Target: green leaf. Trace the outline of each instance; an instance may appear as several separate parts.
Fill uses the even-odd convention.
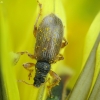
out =
[[[98,65],[97,63],[98,59],[100,62],[99,56],[97,60],[97,54],[96,56],[98,45],[99,47],[100,37],[100,12],[96,17],[91,25],[91,26],[87,34],[85,42],[84,51],[83,66],[84,66],[80,75],[70,95],[68,99],[69,100],[86,100],[88,97],[91,91],[94,84],[99,71],[98,69],[97,71],[98,67],[100,68],[100,66],[97,66]]]
[[[96,82],[93,89],[91,94],[89,98],[89,100],[100,100],[100,71]]]

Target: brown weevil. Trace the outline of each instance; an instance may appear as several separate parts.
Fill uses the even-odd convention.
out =
[[[64,59],[62,55],[60,54],[59,53],[60,49],[67,45],[67,42],[64,37],[63,39],[64,27],[62,21],[54,14],[52,13],[45,17],[43,19],[37,28],[37,23],[39,18],[41,15],[42,8],[42,4],[39,3],[39,1],[37,1],[39,5],[40,9],[40,12],[37,18],[36,22],[34,26],[34,35],[36,39],[35,49],[34,51],[34,55],[30,54],[27,52],[18,52],[21,54],[27,53],[29,57],[33,58],[31,59],[36,59],[37,61],[37,63],[36,64],[32,63],[27,63],[23,64],[24,68],[25,68],[30,71],[29,75],[29,79],[30,79],[32,71],[34,70],[28,68],[31,68],[29,67],[35,66],[35,74],[34,81],[33,85],[37,87],[38,87],[43,83],[45,83],[45,79],[48,73],[54,78],[55,78],[56,82],[55,80],[54,83],[47,87],[51,89],[53,87],[59,83],[60,79],[60,77],[54,72],[50,70],[51,68],[51,64],[56,62],[57,61],[62,60]]]

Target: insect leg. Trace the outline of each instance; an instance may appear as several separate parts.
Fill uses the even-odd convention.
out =
[[[54,71],[50,70],[49,75],[50,73],[50,75],[54,80],[52,84],[48,86],[47,86],[50,92],[51,92],[51,89],[57,85],[58,85],[61,79]]]
[[[16,53],[22,55],[26,53],[27,52],[18,52]]]
[[[56,62],[64,59],[63,55],[62,54],[58,54],[52,63],[56,63]]]
[[[37,25],[40,15],[41,17],[42,11],[42,4],[37,0],[38,6],[39,4],[40,11],[37,18],[34,26],[34,30],[33,33],[36,38],[37,29]]]
[[[59,60],[57,61],[62,60],[64,59],[64,58],[62,54],[58,54],[57,59]]]
[[[63,40],[65,42],[62,42],[61,48],[65,47],[68,43],[64,37]]]
[[[30,58],[35,59],[36,59],[36,56],[27,52],[26,53]]]
[[[28,85],[32,85],[32,86],[34,85],[26,82],[27,81],[22,80],[18,80],[18,82],[22,82]]]
[[[26,51],[24,52],[17,52],[17,54],[24,55],[22,54],[27,54],[30,58],[35,59],[36,59],[35,55],[30,54],[30,53]]]
[[[32,77],[31,73],[33,72],[33,69],[29,69],[34,66],[36,65],[33,63],[24,63],[23,66],[25,69],[29,71],[29,75],[28,76],[30,81],[31,76]]]

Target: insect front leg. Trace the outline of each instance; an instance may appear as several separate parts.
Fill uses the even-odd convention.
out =
[[[39,4],[40,11],[37,18],[34,26],[34,30],[33,33],[36,38],[37,28],[37,24],[40,17],[42,13],[42,4],[37,0],[38,6]]]
[[[50,73],[50,75],[54,80],[52,84],[46,87],[49,89],[49,93],[51,94],[51,89],[57,85],[58,85],[61,79],[54,71],[50,70],[49,75]]]
[[[29,71],[29,76],[28,74],[29,79],[29,81],[32,76],[32,74],[31,74],[33,71],[34,70],[29,68],[36,66],[35,65],[34,63],[24,63],[23,66],[25,69]]]
[[[64,48],[68,43],[66,39],[64,38],[63,37],[63,41],[61,47],[62,48]]]

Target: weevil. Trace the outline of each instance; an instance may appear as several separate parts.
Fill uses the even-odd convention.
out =
[[[34,71],[31,69],[29,69],[30,67],[35,66],[35,74],[34,81],[33,85],[37,87],[40,87],[41,84],[46,82],[46,80],[45,80],[48,73],[54,78],[55,78],[56,82],[55,80],[54,83],[47,87],[50,88],[51,88],[58,84],[60,80],[60,78],[56,73],[49,69],[51,69],[51,64],[64,59],[62,55],[60,54],[59,53],[60,49],[66,46],[67,44],[67,42],[65,38],[63,38],[64,28],[63,24],[60,18],[59,18],[54,14],[52,13],[43,18],[43,19],[37,28],[37,24],[38,22],[40,15],[41,17],[42,8],[42,4],[37,0],[38,3],[40,8],[40,12],[37,18],[36,22],[34,26],[34,32],[33,32],[36,39],[35,47],[34,51],[34,55],[30,54],[27,52],[18,52],[21,54],[27,53],[29,57],[33,58],[31,59],[36,59],[37,61],[37,63],[36,64],[32,63],[27,63],[23,64],[24,68],[25,68],[30,72],[28,76],[29,76],[29,80],[31,76],[31,73]]]

